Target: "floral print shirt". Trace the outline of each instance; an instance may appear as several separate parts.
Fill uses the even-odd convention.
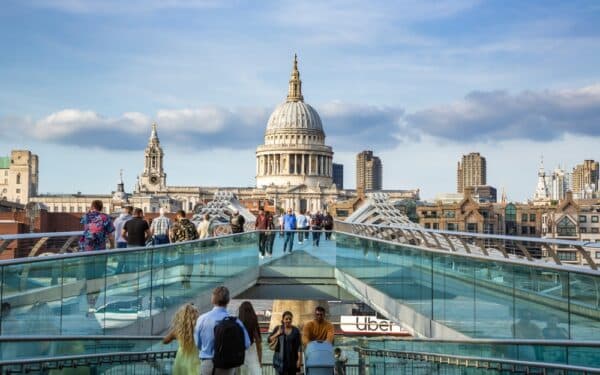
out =
[[[84,228],[83,234],[79,241],[79,246],[81,251],[85,251],[102,250],[106,248],[106,242],[109,235],[115,231],[115,229],[111,217],[95,210],[91,210],[84,215],[80,221]]]

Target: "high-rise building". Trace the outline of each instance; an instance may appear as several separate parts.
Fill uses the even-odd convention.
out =
[[[573,169],[572,178],[572,187],[574,195],[578,198],[585,198],[598,191],[599,171],[599,162],[592,160],[585,160],[583,164],[579,164]]]
[[[356,188],[366,191],[371,190],[382,190],[382,164],[379,157],[373,156],[373,152],[369,150],[357,154],[356,161]]]
[[[470,154],[462,156],[462,161],[458,161],[457,174],[457,193],[464,193],[464,188],[468,187],[481,186],[486,185],[486,159],[478,153],[470,153]]]
[[[0,199],[5,199],[9,201],[24,204],[29,202],[30,197],[37,195],[38,191],[38,156],[27,150],[12,150],[10,157],[0,157]]]
[[[333,179],[334,184],[335,184],[338,189],[343,189],[344,173],[344,169],[342,164],[332,163]]]

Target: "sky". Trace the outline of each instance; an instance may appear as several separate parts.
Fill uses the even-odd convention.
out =
[[[345,188],[355,188],[355,154],[367,148],[382,158],[384,189],[419,189],[424,200],[456,189],[456,164],[464,153],[479,152],[487,159],[487,181],[516,202],[532,198],[542,155],[547,171],[560,166],[569,171],[585,159],[600,159],[600,4],[596,1],[358,1],[76,0],[3,0],[0,15],[0,155],[9,155],[12,149],[29,149],[40,157],[40,193],[108,193],[114,191],[123,168],[126,190],[131,191],[143,164],[143,152],[155,120],[164,152],[168,186],[255,186],[255,148],[262,143],[268,117],[275,107],[285,100],[293,56],[297,52],[305,100],[319,112],[335,162],[344,164]]]

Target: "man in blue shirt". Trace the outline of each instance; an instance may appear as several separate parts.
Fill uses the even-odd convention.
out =
[[[200,375],[234,375],[236,368],[226,369],[213,368],[214,342],[214,329],[217,323],[230,315],[227,311],[226,307],[230,300],[229,290],[225,286],[220,286],[213,289],[211,302],[214,306],[212,310],[201,315],[197,320],[194,331],[194,339],[199,351],[199,355],[201,362]],[[237,322],[243,330],[244,334],[245,348],[248,349],[250,345],[250,338],[244,326],[238,318]]]
[[[285,238],[283,252],[285,253],[287,248],[291,254],[292,250],[293,243],[295,230],[297,226],[296,217],[293,213],[291,208],[287,208],[287,213],[283,219],[283,225],[285,233]]]

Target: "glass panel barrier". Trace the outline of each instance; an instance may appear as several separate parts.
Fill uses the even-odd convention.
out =
[[[360,237],[343,233],[336,233],[337,245],[336,268],[360,280],[420,314],[470,337],[477,338],[503,338],[565,340],[596,340],[600,335],[600,274],[594,275],[592,271],[576,272],[573,268],[562,270],[550,267],[498,261],[497,259],[447,253]],[[522,349],[524,355],[532,355],[530,350]]]
[[[258,267],[257,233],[246,233],[238,236],[226,236],[207,240],[120,251],[104,251],[29,259],[6,262],[0,266],[2,273],[2,318],[0,322],[0,334],[5,335],[46,335],[109,334],[126,328],[127,334],[148,335],[153,333],[153,325],[165,327],[171,318],[159,313],[192,299],[204,291],[208,291],[230,278]]]

